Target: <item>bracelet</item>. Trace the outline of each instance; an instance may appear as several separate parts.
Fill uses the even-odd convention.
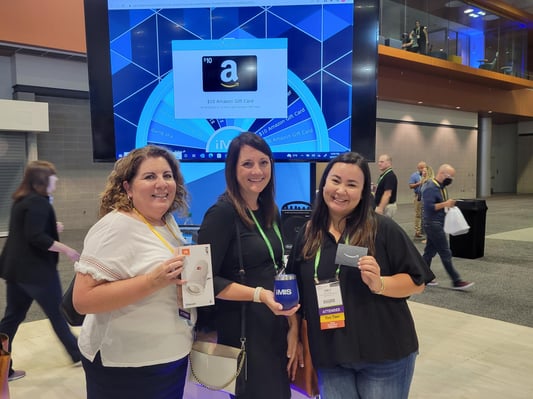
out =
[[[374,294],[378,295],[382,295],[384,293],[385,289],[384,277],[382,276],[380,276],[381,286],[379,290],[380,291],[373,291]]]
[[[264,288],[259,286],[255,288],[253,296],[253,302],[261,303],[261,299],[260,296],[261,292],[263,289]]]

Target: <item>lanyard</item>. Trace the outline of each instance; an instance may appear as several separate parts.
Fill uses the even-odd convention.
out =
[[[276,262],[272,246],[269,240],[258,221],[254,215],[253,211],[249,210],[249,212],[253,220],[268,249],[271,258],[275,269],[279,269]],[[280,231],[276,222],[274,222],[273,227],[276,234],[280,241],[282,250],[282,261],[284,256],[284,248],[282,239]]]
[[[174,253],[174,249],[168,242],[146,219],[136,208],[133,208],[133,210],[150,229],[169,250],[172,253]],[[181,242],[180,241],[176,235],[165,222],[165,226],[175,239],[179,242]]]
[[[377,184],[378,186],[381,181],[385,176],[387,174],[392,171],[392,168],[387,169],[383,174],[382,173],[378,179],[378,180]]]
[[[321,256],[321,247],[319,247],[315,256],[314,267],[314,277],[315,283],[319,283],[318,276],[318,268]],[[340,268],[340,266],[338,263],[335,273],[335,278],[338,279],[339,272]],[[345,244],[349,244],[349,237],[345,237]]]
[[[440,183],[435,179],[433,179],[434,184],[440,189],[443,200],[443,202],[447,200],[448,199],[447,192],[446,188],[441,187]]]

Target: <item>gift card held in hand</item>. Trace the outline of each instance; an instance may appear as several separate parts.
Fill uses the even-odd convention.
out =
[[[358,266],[359,257],[367,255],[368,249],[365,247],[354,246],[345,244],[338,244],[336,255],[335,263],[347,266],[356,267]]]

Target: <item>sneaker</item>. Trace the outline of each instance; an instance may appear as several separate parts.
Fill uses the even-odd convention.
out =
[[[453,287],[452,288],[456,290],[465,290],[473,286],[474,284],[474,282],[469,282],[460,280],[458,281],[453,283]]]
[[[433,280],[427,283],[426,285],[429,286],[437,286],[439,284],[437,280],[435,279],[433,279]]]
[[[8,377],[8,381],[12,381],[20,379],[26,376],[26,372],[22,370],[14,370]]]

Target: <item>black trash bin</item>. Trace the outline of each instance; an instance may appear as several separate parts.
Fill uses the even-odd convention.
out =
[[[485,200],[479,199],[461,199],[456,201],[456,206],[460,209],[470,227],[469,232],[465,234],[456,236],[450,236],[450,248],[453,256],[457,257],[473,259],[485,256],[484,255],[486,216],[487,206]]]

